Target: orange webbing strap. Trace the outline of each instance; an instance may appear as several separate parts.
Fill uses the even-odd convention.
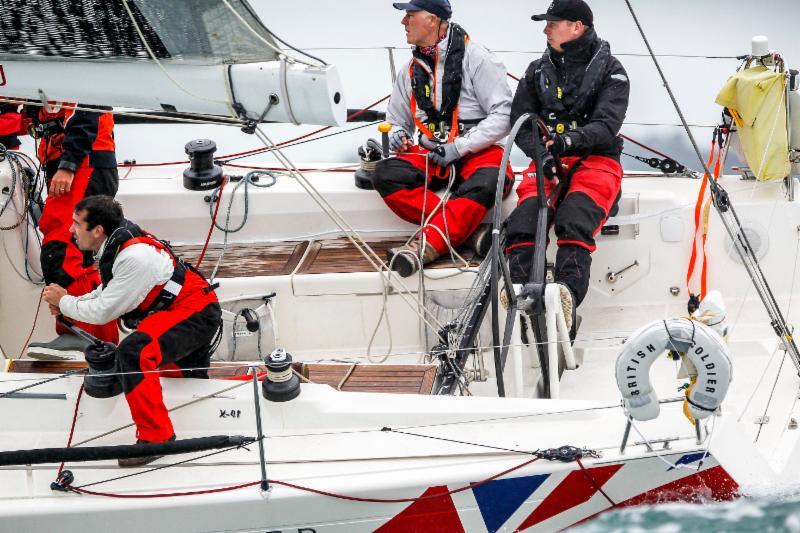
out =
[[[695,294],[691,289],[690,284],[694,271],[697,258],[697,236],[700,229],[701,215],[703,209],[705,192],[707,187],[709,178],[708,174],[704,173],[696,202],[694,214],[694,231],[692,241],[692,250],[686,278],[686,285],[689,295]],[[716,150],[716,134],[712,140],[711,151],[706,165],[709,169],[714,161]],[[705,246],[703,246],[704,260],[704,269],[705,267]],[[705,295],[701,286],[701,297]],[[707,232],[707,228],[704,229],[704,239]]]
[[[703,262],[701,273],[701,300],[707,295],[707,272],[708,260],[706,250],[706,246],[708,231],[710,210],[712,199],[710,194],[705,203],[703,210],[703,233],[702,240]],[[723,146],[718,147],[716,162],[714,163],[713,175],[714,182],[718,180],[721,173]]]

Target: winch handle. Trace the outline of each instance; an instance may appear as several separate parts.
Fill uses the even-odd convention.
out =
[[[390,153],[389,144],[389,134],[392,128],[392,124],[388,122],[384,122],[378,125],[378,129],[381,134],[382,146],[382,152],[384,158],[388,158]]]
[[[56,318],[56,321],[71,331],[76,335],[93,344],[96,346],[103,346],[103,341],[92,335],[81,328],[80,328],[68,321],[61,315]]]

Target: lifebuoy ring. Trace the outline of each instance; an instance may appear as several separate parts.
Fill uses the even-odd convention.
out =
[[[616,379],[626,409],[632,418],[641,421],[655,419],[660,413],[658,398],[652,387],[649,374],[652,363],[668,349],[684,354],[697,371],[696,382],[687,397],[690,412],[697,419],[703,419],[711,415],[720,405],[726,396],[732,377],[731,360],[727,346],[720,335],[704,324],[688,319],[670,319],[650,323],[637,330],[627,340],[616,362]]]

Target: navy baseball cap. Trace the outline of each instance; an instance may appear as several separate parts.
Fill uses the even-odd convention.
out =
[[[546,13],[532,16],[532,20],[537,21],[556,21],[565,20],[574,22],[581,21],[585,26],[593,26],[593,14],[590,8],[586,2],[582,0],[553,0]]]
[[[409,2],[397,3],[393,3],[394,8],[399,10],[414,11],[425,11],[435,15],[441,19],[448,20],[451,18],[452,12],[451,6],[449,0],[412,0]]]

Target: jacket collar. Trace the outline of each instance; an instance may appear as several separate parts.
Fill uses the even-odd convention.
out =
[[[548,53],[553,63],[557,65],[567,62],[572,63],[588,63],[594,54],[600,41],[593,27],[589,27],[580,38],[562,44],[563,52],[558,52],[548,45]]]

